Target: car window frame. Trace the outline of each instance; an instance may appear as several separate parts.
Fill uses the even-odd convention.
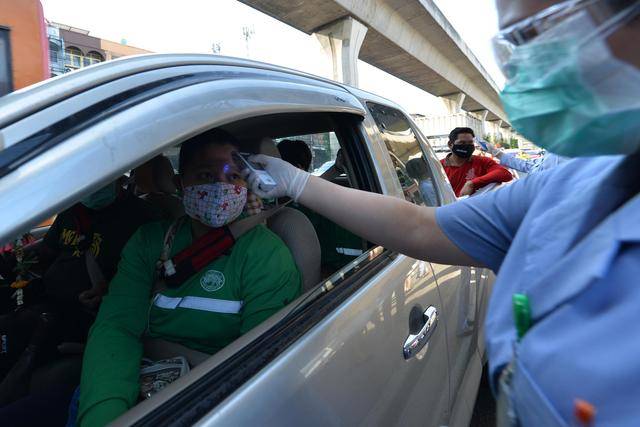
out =
[[[422,156],[431,178],[436,197],[436,203],[433,207],[442,206],[447,199],[443,193],[440,183],[441,174],[436,171],[432,160],[435,156],[430,151],[426,138],[420,133],[415,124],[401,109],[375,101],[366,100],[365,104],[367,109],[371,115],[375,126],[381,137],[385,154],[388,158],[391,165],[395,164],[393,158],[398,156],[388,148],[384,135],[389,132],[380,125],[375,113],[371,106],[378,106],[394,112],[398,114],[408,123],[409,127],[422,154]],[[403,190],[405,189],[397,175],[392,178],[397,185]],[[412,200],[408,200],[403,193],[403,198],[412,203],[416,203]],[[425,203],[420,204],[420,206],[430,206]]]
[[[1,97],[10,93],[14,90],[13,73],[12,51],[11,38],[11,29],[8,27],[0,25],[0,47],[4,47],[0,51],[0,63],[4,64],[3,66],[6,70],[6,81],[0,73],[0,97]],[[3,91],[3,80],[5,83],[5,88]],[[2,71],[2,67],[0,67],[0,71]]]

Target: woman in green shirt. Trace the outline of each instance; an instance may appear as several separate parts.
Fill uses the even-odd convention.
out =
[[[81,426],[103,426],[137,404],[139,393],[139,371],[143,351],[142,338],[146,336],[168,340],[212,355],[269,317],[301,294],[301,276],[288,249],[278,237],[261,224],[240,237],[226,254],[218,257],[178,286],[164,288],[154,295],[153,288],[157,276],[156,267],[170,223],[149,223],[138,230],[124,248],[116,275],[110,285],[90,334],[83,363],[78,421]],[[240,216],[246,202],[247,188],[232,157],[237,145],[233,137],[224,131],[215,129],[202,134],[184,143],[180,150],[179,181],[188,221],[180,221],[169,254],[173,257],[213,229],[230,223]]]

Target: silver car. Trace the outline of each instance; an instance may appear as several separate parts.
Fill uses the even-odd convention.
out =
[[[402,108],[381,97],[328,80],[272,65],[210,55],[149,55],[116,60],[57,77],[0,99],[0,242],[6,242],[26,231],[47,232],[36,225],[162,152],[170,157],[179,143],[215,126],[233,133],[252,152],[260,151],[264,139],[296,138],[324,147],[314,167],[334,160],[341,149],[345,166],[331,177],[334,182],[427,205],[454,203],[455,197],[442,168],[424,136]],[[148,400],[142,402],[115,421],[115,425],[289,426],[370,425],[463,426],[469,423],[482,372],[484,352],[483,322],[493,275],[486,269],[442,265],[416,260],[360,239],[346,243],[329,242],[340,265],[327,266],[325,258],[314,260],[320,272],[301,297]],[[305,242],[287,243],[295,256],[327,237],[321,234]],[[299,264],[306,280],[313,275]]]

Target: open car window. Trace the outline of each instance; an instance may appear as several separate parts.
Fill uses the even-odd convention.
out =
[[[300,206],[289,205],[288,209],[294,209],[303,214],[312,225],[321,246],[321,273],[319,282],[275,316],[267,320],[263,324],[231,344],[232,354],[225,350],[226,357],[218,361],[216,356],[204,363],[212,368],[200,379],[173,396],[166,394],[153,405],[153,400],[144,403],[151,410],[141,419],[140,424],[153,424],[169,411],[187,422],[193,422],[213,407],[232,390],[251,378],[259,369],[303,335],[312,324],[319,321],[342,301],[365,283],[363,279],[389,262],[391,254],[338,227],[335,223]],[[359,132],[360,120],[349,115],[327,114],[293,114],[252,118],[228,124],[223,127],[239,139],[244,151],[259,152],[259,141],[263,141],[265,137],[273,140],[276,144],[286,139],[304,141],[313,153],[312,169],[317,173],[328,161],[335,164],[339,151],[343,157],[340,172],[330,176],[336,183],[370,191],[380,191],[366,148],[366,142],[362,140]],[[192,396],[203,391],[203,386],[212,399],[196,403]],[[331,168],[327,166],[320,176]]]
[[[408,201],[429,206],[438,206],[441,202],[433,172],[414,130],[409,121],[401,111],[387,106],[369,102],[367,106],[371,112],[387,148],[405,197]]]

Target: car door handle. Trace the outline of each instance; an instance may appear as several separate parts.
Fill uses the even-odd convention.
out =
[[[423,319],[424,323],[418,332],[416,334],[410,333],[404,343],[403,350],[404,358],[409,359],[419,352],[427,343],[433,334],[436,328],[438,320],[438,311],[434,306],[430,306],[423,312]]]

